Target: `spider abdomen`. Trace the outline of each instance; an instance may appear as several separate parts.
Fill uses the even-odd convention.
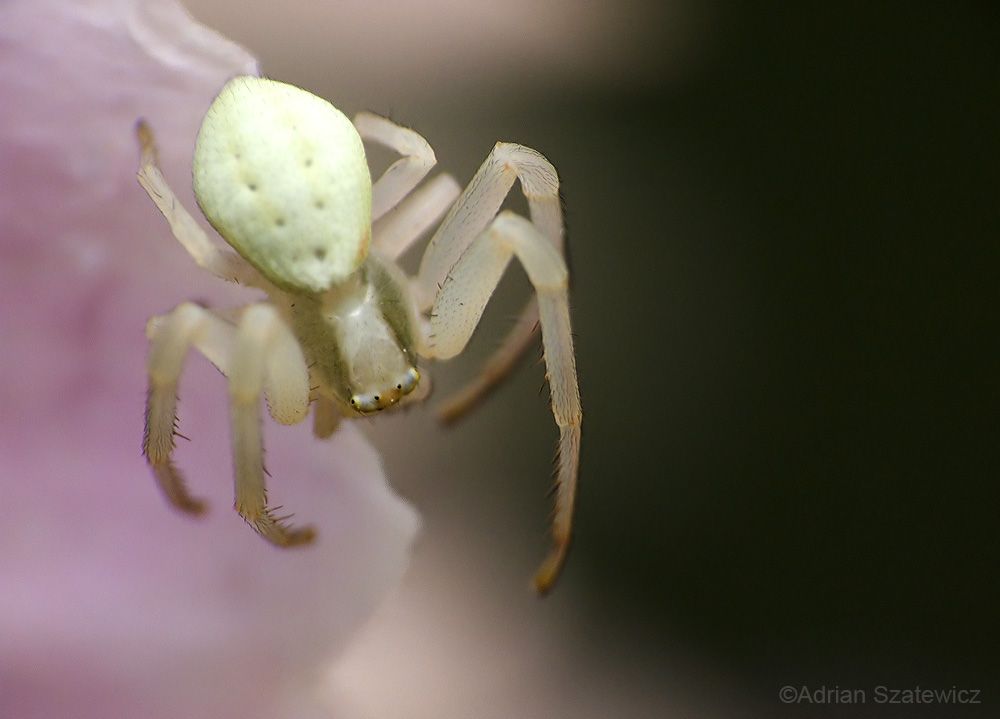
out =
[[[367,254],[371,229],[371,179],[361,139],[349,119],[328,102],[291,85],[255,77],[237,77],[226,84],[209,109],[197,139],[194,162],[194,191],[204,214],[226,241],[269,279],[282,288],[298,292],[322,292],[344,279],[361,266]]]

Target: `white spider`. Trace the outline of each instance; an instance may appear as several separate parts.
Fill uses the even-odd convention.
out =
[[[177,384],[188,349],[197,348],[228,378],[237,511],[262,536],[279,547],[311,542],[313,529],[293,526],[267,506],[259,404],[263,392],[272,418],[285,425],[302,421],[314,403],[314,434],[329,437],[342,417],[357,417],[421,398],[418,358],[447,359],[463,351],[512,256],[520,259],[538,295],[478,378],[443,408],[445,419],[461,414],[508,372],[540,323],[553,412],[560,431],[553,549],[534,578],[538,592],[548,591],[562,567],[569,545],[579,455],[581,414],[567,299],[568,272],[563,256],[563,223],[555,168],[537,151],[515,144],[498,142],[463,193],[452,177],[441,174],[414,191],[436,162],[432,148],[418,133],[370,113],[360,113],[352,123],[328,102],[294,86],[256,77],[238,77],[227,83],[209,109],[198,135],[193,164],[194,192],[205,217],[236,252],[213,243],[177,199],[158,168],[153,134],[142,120],[137,128],[143,152],[138,180],[168,221],[174,235],[200,266],[222,279],[263,290],[267,297],[234,311],[216,312],[188,302],[149,322],[149,381],[144,452],[161,489],[173,505],[192,514],[204,510],[202,503],[189,495],[171,457],[174,446]],[[417,277],[407,277],[394,261],[449,209],[425,251]],[[402,155],[373,186],[361,140],[382,144]],[[531,221],[509,211],[496,214],[517,177],[529,203]]]

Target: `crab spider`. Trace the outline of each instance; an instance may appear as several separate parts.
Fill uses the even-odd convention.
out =
[[[190,494],[172,460],[176,420],[176,391],[185,356],[192,347],[207,357],[228,379],[237,512],[265,539],[282,548],[311,542],[316,534],[311,527],[295,527],[268,507],[262,458],[261,395],[275,421],[289,425],[304,420],[312,405],[314,433],[320,438],[333,434],[341,418],[363,416],[423,398],[419,359],[448,359],[463,351],[511,258],[519,259],[537,293],[517,325],[477,379],[444,408],[445,419],[459,416],[508,372],[540,323],[553,413],[560,432],[552,548],[534,579],[538,592],[548,591],[560,571],[569,546],[580,446],[581,413],[567,298],[568,273],[563,254],[563,224],[556,171],[540,153],[514,143],[497,143],[464,192],[449,175],[440,175],[418,187],[436,162],[432,148],[419,134],[376,115],[361,112],[352,122],[329,103],[297,87],[249,75],[230,80],[212,103],[200,129],[193,162],[194,192],[204,215],[232,249],[212,241],[179,202],[159,170],[152,131],[142,120],[137,127],[142,152],[138,180],[167,220],[174,235],[200,267],[222,279],[262,290],[265,298],[234,311],[215,311],[187,302],[147,323],[149,389],[143,450],[161,491],[174,506],[189,513],[201,513],[204,504]],[[394,261],[443,215],[414,278],[406,275]],[[362,141],[384,145],[401,156],[373,185]],[[498,209],[517,178],[528,201],[531,219]]]

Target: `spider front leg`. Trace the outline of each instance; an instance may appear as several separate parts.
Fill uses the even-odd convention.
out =
[[[296,528],[287,523],[287,517],[277,517],[267,505],[267,499],[260,411],[261,398],[266,381],[268,388],[268,401],[272,416],[282,422],[290,424],[303,420],[309,409],[309,374],[301,349],[294,335],[271,305],[259,304],[248,307],[239,323],[229,367],[230,410],[235,478],[235,507],[248,524],[269,541],[278,546],[291,546],[307,543],[313,540],[315,533],[311,527]]]
[[[167,315],[150,321],[147,331],[151,344],[147,366],[149,377],[143,452],[164,495],[176,508],[195,515],[204,511],[204,503],[189,494],[182,476],[173,464],[172,453],[175,446],[177,387],[187,352],[193,345],[226,373],[226,358],[230,356],[234,337],[234,328],[223,320],[203,308],[191,303],[183,303]]]
[[[150,351],[147,363],[149,380],[143,450],[159,487],[170,503],[186,513],[199,514],[205,510],[204,502],[189,495],[183,476],[173,463],[177,418],[177,390],[185,358],[191,348],[197,349],[225,375],[229,377],[237,348],[237,328],[227,320],[200,306],[186,301],[166,315],[154,317],[147,323],[147,335],[150,341]],[[286,345],[284,351],[270,352],[265,359],[265,388],[270,413],[276,421],[289,424],[301,421],[307,408],[301,401],[303,379],[296,369],[295,361],[301,355],[297,345]]]
[[[582,413],[578,388],[568,303],[568,271],[559,250],[530,221],[511,212],[503,212],[473,241],[451,269],[435,299],[431,319],[430,355],[442,359],[453,357],[465,347],[511,258],[515,255],[524,267],[536,291],[553,415],[560,430],[555,511],[552,528],[554,547],[535,576],[535,587],[542,594],[550,589],[562,568],[570,545],[579,460]]]
[[[530,148],[513,143],[498,142],[480,167],[431,240],[421,263],[417,284],[422,309],[429,309],[437,290],[459,258],[494,217],[517,179],[528,202],[531,221],[561,254],[564,246],[564,225],[559,193],[559,179],[555,169],[544,156]],[[507,375],[530,344],[538,325],[539,308],[533,299],[522,310],[515,324],[475,379],[443,402],[439,409],[439,417],[446,422],[454,421],[471,409]]]

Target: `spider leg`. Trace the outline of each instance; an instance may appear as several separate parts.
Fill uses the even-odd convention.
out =
[[[205,504],[189,495],[183,477],[172,461],[176,432],[177,386],[188,351],[194,347],[224,374],[228,376],[236,340],[236,328],[227,320],[208,310],[188,301],[180,305],[166,315],[150,318],[146,330],[150,345],[148,364],[149,381],[143,451],[161,489],[170,502],[183,511],[201,513]],[[295,396],[301,378],[295,375],[294,350],[271,352],[266,358],[266,392],[270,412],[275,421],[290,424],[301,420],[306,409],[288,398]]]
[[[196,514],[204,511],[204,503],[188,494],[182,475],[173,464],[172,453],[175,445],[176,423],[177,386],[188,350],[194,345],[225,373],[225,358],[230,354],[235,328],[205,309],[191,303],[183,303],[165,316],[152,319],[146,329],[151,343],[148,361],[149,387],[147,402],[143,452],[162,491],[171,504],[183,511]]]
[[[229,364],[229,391],[235,478],[235,507],[248,524],[270,542],[279,546],[291,546],[311,542],[315,535],[312,527],[296,528],[287,523],[287,518],[276,517],[267,502],[260,409],[260,402],[266,381],[271,391],[269,402],[273,414],[277,411],[282,420],[290,423],[303,419],[308,410],[309,398],[308,371],[297,340],[271,305],[257,304],[247,308],[238,327]]]
[[[397,206],[373,224],[373,246],[386,259],[394,261],[399,257],[434,224],[438,221],[459,194],[461,188],[451,175],[443,174],[435,177],[409,195]]]
[[[416,285],[422,311],[431,306],[437,290],[459,258],[494,217],[517,178],[528,203],[532,222],[561,254],[564,247],[564,226],[559,194],[559,179],[554,167],[538,151],[516,144],[499,142],[493,149],[434,235],[422,260]],[[531,300],[525,306],[511,329],[476,378],[444,401],[439,410],[439,417],[446,422],[454,421],[474,406],[509,374],[532,341],[538,325],[539,315],[537,301]]]
[[[221,248],[213,243],[177,198],[166,181],[158,165],[157,150],[152,130],[145,121],[140,120],[136,127],[136,131],[141,150],[140,166],[137,175],[138,181],[168,222],[175,237],[199,266],[224,280],[264,288],[272,286],[254,268],[236,253],[231,250]]]
[[[437,409],[438,418],[446,424],[454,423],[472,409],[509,375],[534,338],[538,327],[539,310],[536,298],[531,298],[522,310],[513,327],[504,338],[495,352],[489,357],[477,376],[446,398]]]
[[[388,119],[369,112],[362,112],[354,117],[354,124],[362,139],[378,143],[399,153],[402,157],[390,166],[374,184],[372,190],[372,222],[378,220],[401,201],[427,174],[436,163],[434,151],[426,140],[414,130],[397,125]]]
[[[578,388],[568,305],[568,272],[561,254],[533,223],[511,212],[503,212],[471,243],[452,268],[436,297],[431,318],[430,355],[443,359],[453,357],[465,347],[511,258],[516,256],[524,267],[536,291],[553,415],[560,431],[555,512],[552,526],[553,548],[535,576],[535,587],[542,594],[550,589],[563,566],[570,544],[579,460],[582,415]]]
[[[313,420],[313,433],[317,438],[325,439],[331,436],[339,426],[342,416],[335,402],[324,395],[320,394],[314,401]]]

